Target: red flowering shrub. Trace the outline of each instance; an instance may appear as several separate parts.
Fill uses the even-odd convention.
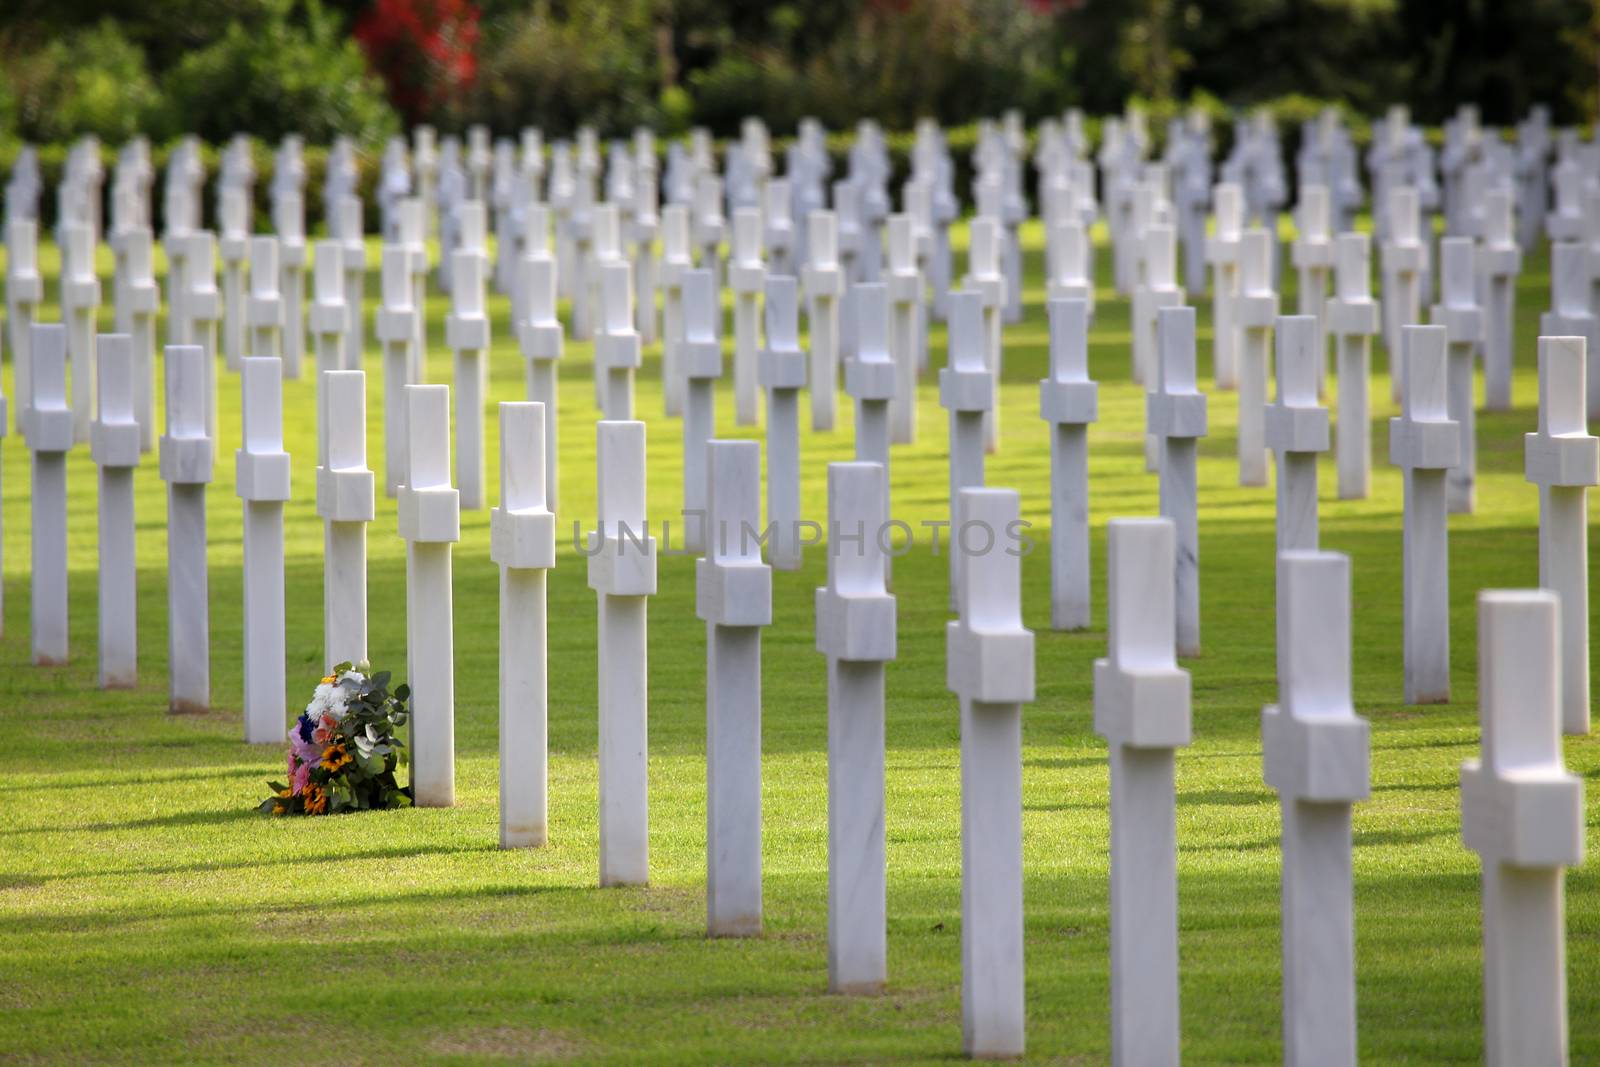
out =
[[[371,64],[387,85],[391,101],[410,124],[420,121],[457,102],[476,79],[480,10],[468,0],[374,0],[354,27],[354,34]]]

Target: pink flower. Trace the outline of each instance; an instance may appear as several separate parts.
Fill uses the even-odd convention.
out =
[[[311,768],[309,764],[302,762],[292,771],[290,784],[293,793],[297,795],[303,793],[308,782]]]

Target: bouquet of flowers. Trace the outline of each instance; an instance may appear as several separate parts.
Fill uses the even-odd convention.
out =
[[[399,787],[394,772],[405,760],[405,750],[395,732],[406,722],[409,688],[403,684],[389,692],[389,671],[368,676],[368,664],[340,663],[316,688],[312,699],[291,729],[287,767],[289,783],[270,782],[273,794],[258,807],[262,813],[319,815],[344,811],[405,807],[412,805],[411,789]]]

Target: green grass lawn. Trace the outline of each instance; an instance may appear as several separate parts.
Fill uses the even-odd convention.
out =
[[[589,345],[570,342],[562,365],[560,558],[550,581],[550,845],[530,852],[497,850],[497,573],[488,556],[488,511],[464,513],[455,560],[457,807],[310,820],[271,820],[254,812],[284,753],[241,743],[241,523],[231,455],[239,440],[238,377],[223,373],[218,475],[210,488],[213,712],[186,718],[166,714],[165,504],[153,454],[137,472],[142,683],[131,693],[95,689],[95,471],[84,446],[69,461],[72,664],[53,670],[28,665],[29,459],[18,437],[4,441],[4,625],[0,672],[0,1063],[804,1063],[948,1061],[959,1056],[959,780],[956,701],[943,684],[947,560],[920,550],[895,562],[900,656],[887,670],[889,988],[877,999],[827,995],[825,668],[814,647],[812,590],[825,579],[824,553],[811,549],[802,571],[773,574],[774,622],[764,635],[764,937],[729,942],[704,938],[704,629],[694,614],[692,560],[663,558],[651,612],[651,888],[600,891],[597,887],[595,602],[570,536],[594,520],[594,409]],[[1387,464],[1388,384],[1382,350],[1374,352],[1372,499],[1336,501],[1331,454],[1322,465],[1322,543],[1353,557],[1354,689],[1358,710],[1372,720],[1372,796],[1354,815],[1359,1043],[1365,1063],[1472,1063],[1482,1058],[1478,859],[1459,840],[1458,766],[1477,753],[1475,594],[1482,589],[1537,582],[1537,490],[1522,479],[1522,434],[1535,428],[1537,315],[1548,303],[1547,257],[1530,255],[1520,292],[1515,412],[1480,418],[1479,512],[1450,518],[1453,704],[1404,707],[1401,650],[1401,476]],[[1025,622],[1037,632],[1038,699],[1023,711],[1028,1050],[1038,1062],[1099,1063],[1108,1059],[1107,752],[1091,728],[1091,661],[1104,653],[1104,527],[1110,517],[1154,514],[1158,480],[1142,470],[1142,393],[1129,382],[1128,307],[1109,290],[1109,252],[1100,244],[1101,300],[1091,339],[1091,374],[1101,382],[1101,421],[1090,430],[1095,629],[1067,635],[1048,631],[1048,437],[1036,404],[1047,355],[1039,228],[1028,227],[1027,319],[1006,331],[1002,450],[989,460],[989,485],[1017,487],[1042,549],[1023,561]],[[1273,491],[1236,486],[1236,394],[1210,393],[1211,431],[1200,452],[1204,656],[1193,659],[1194,744],[1177,755],[1183,1049],[1188,1064],[1280,1062],[1278,805],[1262,779],[1258,714],[1274,698]],[[295,496],[288,506],[289,708],[299,709],[321,672],[321,524],[314,512],[314,407],[309,375],[284,387]],[[367,353],[369,457],[380,472],[378,518],[370,527],[370,657],[404,677],[404,558],[393,501],[382,498],[381,370],[375,347]],[[1567,880],[1573,1062],[1600,1061],[1600,883],[1592,864]],[[919,389],[920,441],[892,454],[892,513],[910,522],[947,517],[946,422],[931,374]],[[681,425],[662,416],[658,349],[648,351],[636,407],[649,426],[651,516],[669,518],[680,504]],[[803,438],[805,514],[825,519],[826,463],[853,456],[848,397],[837,431]],[[503,297],[493,298],[492,400],[522,399],[522,366]],[[431,380],[449,381],[442,297],[429,301]],[[1567,763],[1587,778],[1600,774],[1600,742],[1569,738]],[[1209,295],[1200,300],[1201,387],[1210,391]],[[732,425],[731,379],[722,380],[717,423],[726,436],[755,436]],[[488,421],[489,485],[497,486],[496,421]],[[1600,790],[1590,786],[1588,822],[1600,819]]]

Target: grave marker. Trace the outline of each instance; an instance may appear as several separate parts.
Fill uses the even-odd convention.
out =
[[[101,334],[97,344],[97,415],[91,432],[91,454],[99,469],[98,548],[98,685],[104,689],[133,688],[137,683],[137,583],[133,473],[140,460],[140,428],[134,414],[135,362],[130,336],[123,334]]]
[[[423,807],[449,807],[454,805],[454,717],[452,543],[460,539],[460,505],[458,491],[450,485],[449,388],[443,385],[407,385],[407,483],[399,490],[399,534],[407,543],[407,665],[412,694],[411,719],[411,779],[415,805]]]
[[[627,421],[632,419],[634,408],[634,382],[636,370],[641,366],[641,339],[634,325],[632,290],[632,270],[626,262],[610,261],[601,266],[600,320],[601,327],[594,341],[595,360],[602,373],[602,411],[608,421]]]
[[[385,490],[388,496],[395,497],[406,480],[407,419],[406,385],[417,384],[412,375],[414,346],[418,330],[415,322],[421,317],[417,306],[413,304],[414,252],[404,244],[385,247],[382,257],[382,301],[375,315],[375,333],[381,341],[383,352]]]
[[[544,493],[546,472],[544,412],[539,402],[501,402],[500,407],[500,506],[490,511],[491,559],[500,567],[500,687],[499,694],[500,848],[542,847],[548,839],[548,732],[547,591],[548,571],[555,566],[555,527]]]
[[[722,372],[722,352],[717,330],[720,317],[717,292],[713,275],[709,270],[690,270],[683,273],[684,332],[679,352],[686,388],[683,421],[684,445],[683,485],[684,543],[688,550],[705,550],[707,543],[708,519],[707,447],[715,431],[715,382]]]
[[[1600,321],[1590,310],[1588,301],[1589,277],[1586,251],[1583,246],[1572,242],[1557,242],[1551,246],[1550,256],[1552,309],[1540,316],[1539,336],[1576,336],[1584,338],[1589,365],[1587,369],[1587,408],[1590,419],[1600,417],[1600,354]]]
[[[1572,337],[1540,337],[1538,343],[1540,398],[1538,432],[1525,435],[1525,478],[1540,487],[1540,585],[1559,596],[1560,668],[1560,715],[1563,732],[1574,735],[1588,734],[1590,714],[1588,604],[1587,487],[1600,483],[1600,441],[1588,433],[1584,404],[1586,369],[1585,341]]]
[[[766,279],[764,300],[766,339],[759,366],[760,380],[767,392],[766,447],[767,519],[773,530],[767,553],[772,567],[783,570],[798,570],[803,556],[798,530],[801,522],[800,473],[799,390],[806,384],[806,358],[798,339],[798,292],[795,278],[770,274]]]
[[[1448,548],[1444,481],[1446,472],[1459,461],[1459,427],[1448,415],[1446,392],[1446,327],[1409,325],[1402,330],[1404,350],[1400,364],[1405,377],[1403,415],[1390,419],[1390,461],[1404,470],[1404,636],[1405,700],[1407,704],[1444,703],[1449,701]]]
[[[1005,305],[1005,279],[998,269],[1001,225],[991,218],[975,218],[970,227],[968,259],[968,274],[964,282],[964,288],[979,294],[982,311],[982,332],[984,363],[990,375],[992,397],[990,406],[984,414],[985,446],[987,453],[997,451],[999,441],[999,386],[1002,358],[1002,312]]]
[[[194,345],[168,345],[164,353],[166,432],[160,440],[159,468],[162,479],[168,483],[168,546],[169,712],[183,714],[209,711],[209,620],[206,515],[206,487],[212,477],[215,443],[206,430],[204,349]]]
[[[1207,433],[1207,399],[1198,392],[1196,371],[1195,310],[1189,307],[1171,306],[1160,309],[1156,343],[1160,354],[1152,375],[1153,389],[1147,396],[1147,421],[1151,438],[1160,443],[1159,495],[1161,515],[1172,524],[1176,547],[1174,566],[1175,642],[1178,656],[1195,656],[1200,654],[1200,621],[1197,441]]]
[[[761,210],[754,207],[740,207],[735,210],[728,274],[729,285],[735,295],[734,326],[735,342],[733,368],[736,425],[755,425],[758,420],[759,393],[758,372],[759,329],[758,300],[765,284],[766,268],[763,258]]]
[[[218,245],[222,264],[223,329],[222,340],[226,366],[231,371],[238,371],[240,360],[246,355],[245,282],[250,230],[248,189],[241,187],[225,187],[220,190],[219,229]]]
[[[1276,551],[1297,550],[1314,551],[1318,546],[1317,458],[1319,454],[1329,450],[1329,419],[1327,409],[1318,403],[1316,348],[1319,334],[1317,318],[1311,315],[1278,316],[1276,330],[1277,400],[1265,412],[1265,441],[1277,456]]]
[[[1115,519],[1108,525],[1108,656],[1094,663],[1094,728],[1108,742],[1110,767],[1111,1062],[1118,1065],[1176,1065],[1179,1061],[1179,1016],[1174,751],[1191,741],[1191,690],[1189,674],[1176,665],[1174,650],[1175,530],[1168,519]]]
[[[543,488],[546,505],[551,511],[557,510],[558,468],[558,389],[557,364],[563,353],[564,335],[557,313],[557,268],[555,259],[547,252],[525,257],[522,272],[528,318],[519,324],[519,340],[522,353],[527,362],[526,372],[528,400],[543,405],[544,458],[545,468]]]
[[[755,936],[762,926],[761,818],[761,628],[771,623],[771,570],[762,561],[753,534],[760,516],[760,444],[753,441],[710,441],[706,446],[705,554],[696,564],[696,612],[707,625],[707,746],[708,932],[710,936]],[[711,271],[694,271],[689,277],[696,287],[711,291]]]
[[[885,283],[859,283],[853,287],[856,295],[857,357],[845,366],[846,391],[856,400],[855,433],[855,459],[859,462],[874,462],[882,465],[887,477],[890,439],[889,409],[895,390],[897,371],[888,348],[889,317],[888,296]]]
[[[67,327],[67,349],[70,366],[71,403],[74,442],[88,443],[94,410],[95,325],[101,293],[94,266],[94,238],[92,226],[86,221],[76,222],[66,221],[61,226],[63,240],[60,285],[60,310]]]
[[[1308,185],[1301,190],[1296,220],[1297,235],[1292,246],[1292,259],[1298,273],[1298,314],[1315,318],[1316,330],[1312,352],[1314,362],[1315,400],[1323,399],[1326,384],[1327,310],[1329,276],[1334,267],[1334,244],[1332,240],[1329,189],[1323,185]]]
[[[271,284],[282,302],[278,320],[281,349],[273,349],[282,354],[285,378],[296,379],[300,377],[304,351],[305,331],[304,299],[306,251],[303,197],[299,191],[286,191],[275,199],[273,212],[276,232],[276,264],[281,273]],[[251,265],[251,285],[258,288],[255,244],[263,238],[252,239]],[[267,351],[251,348],[250,355],[268,355]]]
[[[1449,417],[1458,424],[1460,437],[1459,460],[1446,477],[1446,499],[1448,512],[1471,514],[1475,506],[1476,460],[1474,383],[1476,352],[1484,339],[1482,317],[1475,293],[1476,281],[1474,240],[1469,237],[1446,237],[1440,241],[1441,301],[1432,308],[1431,321],[1447,328],[1447,405]]]
[[[1161,446],[1156,429],[1150,423],[1148,412],[1148,395],[1157,391],[1160,377],[1158,323],[1160,312],[1167,308],[1183,306],[1185,293],[1176,285],[1176,233],[1169,223],[1161,223],[1148,226],[1141,236],[1143,272],[1133,297],[1134,380],[1147,386],[1147,412],[1145,442],[1145,467],[1147,471],[1158,471]]]
[[[1400,403],[1405,377],[1403,362],[1406,351],[1402,335],[1403,326],[1421,322],[1422,276],[1428,267],[1428,247],[1421,239],[1420,207],[1417,188],[1406,186],[1390,191],[1386,217],[1388,238],[1381,246],[1383,281],[1382,309],[1385,320],[1385,339],[1390,358],[1391,395],[1394,402]]]
[[[838,257],[838,220],[832,211],[818,210],[807,216],[806,262],[802,279],[807,299],[807,314],[811,352],[810,384],[812,427],[814,431],[831,430],[834,426],[839,365],[839,302],[845,287],[845,276]]]
[[[1485,410],[1508,411],[1512,409],[1512,375],[1516,280],[1521,271],[1521,251],[1513,236],[1511,195],[1503,189],[1491,189],[1485,197],[1485,228],[1477,266],[1484,278],[1483,297],[1483,353],[1485,388]]]
[[[1040,416],[1051,425],[1051,624],[1054,630],[1085,630],[1090,624],[1090,588],[1088,510],[1087,426],[1098,419],[1098,385],[1088,378],[1087,339],[1091,309],[1087,298],[1051,298],[1048,303],[1051,374],[1040,383]]]
[[[960,619],[946,623],[947,684],[960,701],[962,889],[962,1006],[964,1049],[970,1058],[1020,1057],[1024,1047],[1024,942],[1022,889],[1021,706],[1034,699],[1034,639],[1021,623],[1020,551],[1006,543],[1020,518],[1020,499],[1013,489],[966,488],[960,493],[950,549],[964,557],[960,570]]]
[[[329,671],[340,662],[360,663],[367,660],[367,526],[375,517],[374,473],[367,467],[365,374],[361,371],[325,370],[319,389],[319,404],[325,430],[316,475],[316,512],[324,521],[324,668]],[[403,385],[394,390],[403,395]]]
[[[257,236],[250,239],[250,294],[247,311],[251,339],[248,354],[260,357],[281,356],[281,346],[284,303],[277,287],[279,282],[277,239],[270,236]]]
[[[899,444],[913,444],[917,437],[917,418],[919,359],[919,321],[924,289],[922,276],[917,266],[913,222],[910,214],[895,214],[888,217],[888,269],[886,277],[890,307],[889,346],[891,359],[896,369],[896,385],[890,407],[892,442]]]
[[[670,204],[662,209],[662,244],[661,279],[663,292],[662,329],[662,369],[664,409],[669,418],[683,414],[686,380],[682,367],[681,350],[684,333],[683,274],[694,268],[690,252],[690,233],[688,208],[681,204]]]
[[[1351,628],[1349,558],[1336,553],[1281,549],[1277,559],[1279,704],[1262,709],[1263,766],[1267,784],[1279,794],[1281,808],[1283,1028],[1284,1060],[1289,1066],[1357,1063],[1351,805],[1369,796],[1369,723],[1355,714],[1350,693]]]
[[[31,399],[26,439],[31,455],[31,557],[30,561],[32,661],[37,666],[64,666],[68,657],[68,627],[67,504],[66,481],[67,455],[75,442],[74,414],[67,397],[67,328],[58,324],[34,324],[30,329]]]
[[[955,533],[961,491],[984,485],[985,460],[984,439],[984,416],[992,409],[995,397],[994,380],[986,361],[985,352],[982,297],[976,292],[964,290],[951,292],[947,301],[949,353],[947,366],[940,371],[941,404],[950,413],[948,441],[950,488],[950,527],[952,539]],[[952,540],[949,552],[950,567],[949,608],[958,611],[960,591],[964,585],[960,577],[962,555]]]
[[[1278,312],[1278,295],[1270,283],[1272,245],[1270,235],[1262,228],[1252,228],[1242,235],[1239,256],[1240,290],[1234,301],[1235,323],[1242,332],[1237,362],[1239,483],[1243,486],[1265,486],[1268,480],[1265,420],[1270,333]]]
[[[1335,442],[1339,499],[1365,499],[1370,489],[1371,448],[1370,443],[1370,338],[1379,331],[1379,307],[1370,296],[1370,240],[1367,234],[1343,233],[1336,240],[1336,297],[1328,303],[1328,325],[1337,346],[1337,433]]]
[[[1568,1062],[1564,897],[1564,868],[1581,865],[1584,855],[1583,782],[1563,768],[1560,742],[1558,596],[1547,590],[1494,591],[1479,593],[1479,677],[1482,758],[1463,763],[1461,783],[1463,843],[1482,858],[1485,1060],[1490,1067]]]
[[[485,274],[489,266],[487,255],[482,250],[483,205],[475,202],[463,204],[459,216],[463,237],[462,246],[454,252],[451,285],[452,309],[446,319],[446,343],[453,351],[455,398],[456,477],[460,507],[476,510],[486,506],[484,424],[488,384],[489,321],[485,311]]]
[[[6,233],[7,266],[6,283],[7,312],[14,366],[14,390],[17,395],[16,428],[25,438],[28,432],[27,417],[32,408],[33,392],[30,383],[32,332],[37,309],[43,298],[42,280],[37,269],[37,221],[30,218],[16,218],[9,221]]]
[[[284,580],[284,504],[290,497],[290,458],[282,446],[282,363],[272,357],[247,357],[241,361],[242,415],[242,446],[236,453],[236,492],[243,502],[243,653],[245,741],[252,743],[282,744],[285,739],[286,623]]]
[[[886,980],[885,698],[883,665],[896,654],[896,601],[884,587],[887,559],[880,538],[889,521],[887,473],[876,463],[829,463],[829,524],[827,584],[815,593],[816,646],[828,659],[828,717],[829,989],[835,993],[878,994]]]
[[[656,592],[656,547],[647,527],[645,423],[638,421],[605,420],[597,424],[598,506],[597,527],[589,538],[588,583],[598,596],[598,644],[600,885],[604,886],[648,884],[648,597]]]

